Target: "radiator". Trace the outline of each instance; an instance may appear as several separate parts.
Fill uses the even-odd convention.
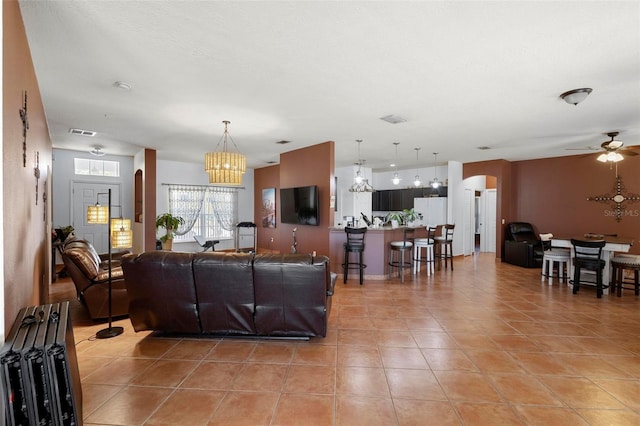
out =
[[[21,309],[0,353],[0,378],[2,382],[2,401],[5,424],[9,426],[73,426],[82,425],[82,394],[69,308],[69,302],[28,307]]]

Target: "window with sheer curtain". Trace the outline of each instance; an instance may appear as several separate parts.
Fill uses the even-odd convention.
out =
[[[237,189],[207,186],[185,185],[168,185],[169,212],[173,215],[183,217],[184,223],[176,232],[175,242],[193,242],[196,235],[202,236],[207,239],[232,239],[237,221],[237,208],[238,202]]]

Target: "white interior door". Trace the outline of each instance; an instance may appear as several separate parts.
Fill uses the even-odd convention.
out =
[[[474,252],[475,238],[474,210],[475,200],[475,191],[465,187],[464,204],[464,215],[463,230],[464,234],[463,241],[463,253],[465,256],[470,255]]]
[[[481,251],[486,252],[496,252],[496,223],[497,201],[497,194],[496,189],[486,189],[481,196],[482,213],[481,226]]]
[[[108,230],[108,225],[96,225],[87,223],[87,207],[98,202],[102,205],[108,206],[108,189],[112,190],[111,200],[112,204],[112,217],[116,217],[121,216],[120,207],[113,207],[114,206],[121,206],[120,193],[120,184],[110,184],[95,182],[82,182],[72,181],[72,206],[71,210],[72,214],[71,223],[74,228],[74,232],[77,237],[87,240],[92,244],[98,253],[104,253],[108,252],[109,235]]]

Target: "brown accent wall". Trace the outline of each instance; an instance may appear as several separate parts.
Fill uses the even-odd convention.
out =
[[[537,232],[550,232],[556,235],[571,235],[580,236],[587,232],[613,234],[633,238],[635,243],[631,250],[632,253],[640,253],[640,201],[622,203],[624,216],[620,222],[616,222],[613,212],[614,202],[601,203],[586,200],[590,196],[615,194],[616,166],[595,161],[598,154],[591,154],[522,161],[512,163],[502,160],[463,164],[463,178],[479,175],[495,176],[497,183],[497,257],[502,258],[505,225],[500,222],[523,221],[532,223]],[[624,186],[623,196],[640,195],[640,156],[628,157],[617,165],[617,172],[622,177]]]
[[[279,181],[280,165],[275,165],[254,170],[254,203],[255,209],[254,216],[257,227],[257,234],[258,238],[257,247],[262,251],[273,251],[280,252],[280,237],[279,232],[281,228],[278,223],[275,228],[269,228],[263,227],[262,220],[262,193],[263,189],[272,188],[276,188],[276,220],[279,221],[280,212],[279,209],[280,204],[279,193],[280,186]],[[273,237],[273,242],[270,241]]]
[[[538,232],[550,232],[556,235],[582,235],[586,233],[618,234],[619,236],[632,237],[636,242],[631,252],[640,253],[640,201],[622,203],[623,215],[621,222],[616,221],[614,214],[615,203],[588,201],[587,197],[615,194],[616,167],[596,161],[597,154],[522,161],[513,163],[512,210],[514,220],[530,221]],[[640,196],[640,156],[626,158],[617,164],[617,173],[621,176],[624,187],[622,194]]]
[[[156,244],[156,230],[155,226],[156,210],[156,200],[157,176],[156,169],[157,165],[156,158],[156,150],[145,149],[144,154],[144,222],[144,251],[150,251],[155,250]]]
[[[293,239],[293,229],[297,228],[297,251],[303,253],[310,253],[314,251],[319,255],[329,256],[329,227],[334,223],[334,212],[330,205],[330,196],[335,193],[334,181],[335,153],[334,142],[330,141],[309,147],[283,153],[280,157],[280,165],[258,169],[254,172],[255,206],[254,218],[258,227],[258,248],[262,250],[270,249],[284,253],[290,252]],[[306,186],[317,185],[319,194],[320,222],[319,226],[283,224],[280,220],[280,208],[279,189],[284,188]],[[275,229],[263,228],[260,219],[262,189],[276,187],[276,209],[277,223]],[[274,242],[269,244],[270,237],[274,237]]]
[[[18,2],[14,0],[2,1],[3,14],[3,140],[2,144],[3,168],[3,183],[4,311],[5,333],[10,329],[19,310],[25,306],[46,303],[47,289],[51,279],[51,237],[50,200],[45,201],[43,193],[50,199],[52,155],[52,146],[38,86]],[[23,127],[19,112],[23,107],[23,91],[27,91],[27,111],[29,126],[27,134],[26,168],[23,164]],[[40,177],[38,181],[37,202],[36,206],[36,152],[39,152],[39,163]]]

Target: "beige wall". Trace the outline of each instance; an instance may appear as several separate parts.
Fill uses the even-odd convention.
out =
[[[11,327],[19,310],[23,307],[46,302],[47,287],[50,281],[50,200],[44,201],[43,192],[49,198],[51,159],[52,148],[42,104],[18,3],[16,0],[6,0],[2,2],[3,12],[3,171],[3,189],[4,307],[5,333]],[[29,128],[27,135],[26,168],[23,164],[22,122],[19,113],[22,107],[24,90],[28,95],[27,105]],[[38,198],[36,206],[36,180],[34,172],[36,152],[39,152],[40,178],[38,182]]]

